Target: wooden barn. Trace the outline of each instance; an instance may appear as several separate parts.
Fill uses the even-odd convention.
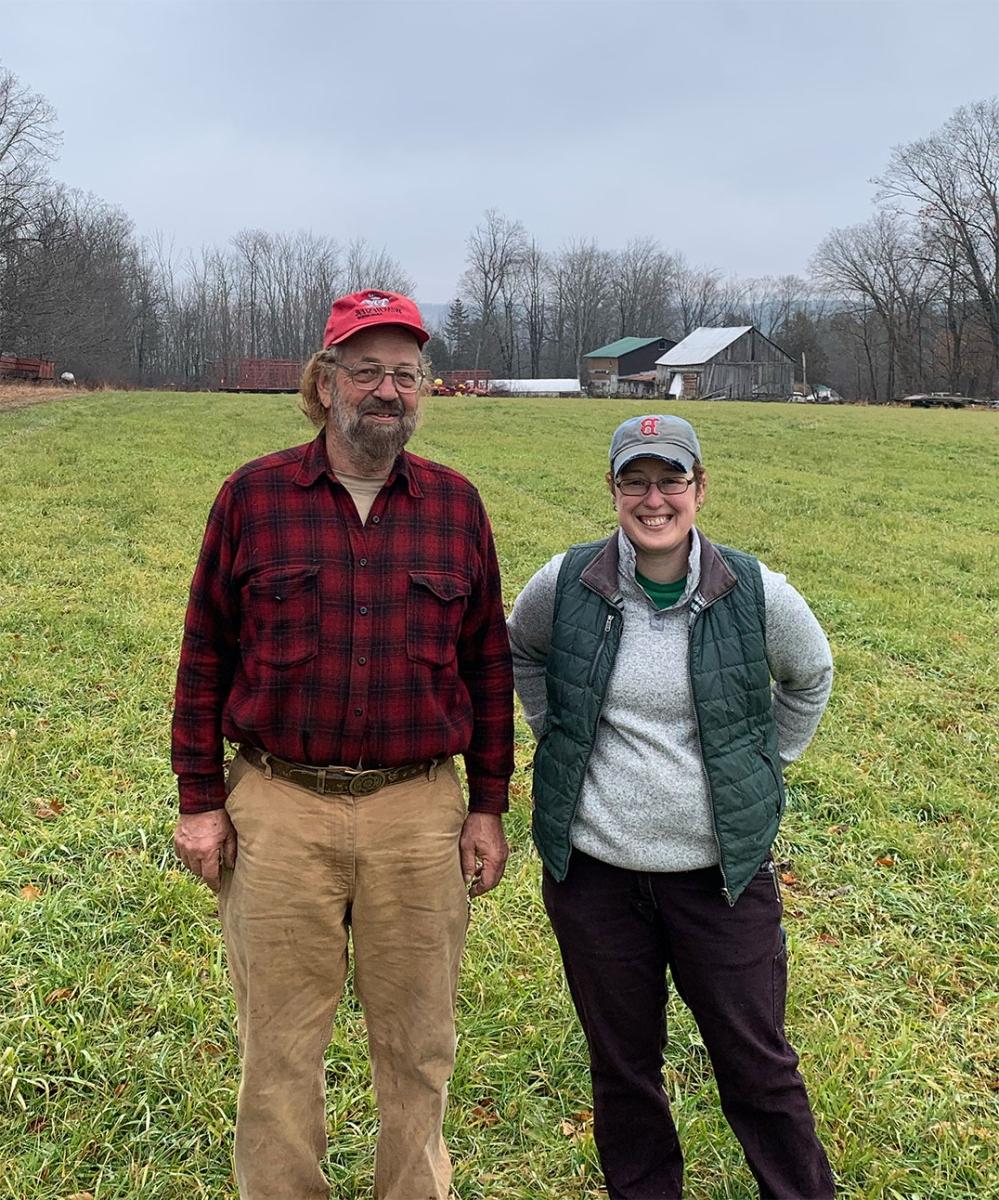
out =
[[[793,393],[794,363],[789,355],[752,326],[700,327],[656,360],[657,390],[663,395],[679,399],[707,398],[754,400],[784,400]]]
[[[623,376],[631,377],[650,370],[654,370],[657,359],[665,351],[669,350],[676,343],[663,337],[624,337],[584,355],[589,395],[611,395],[622,394],[619,384]]]

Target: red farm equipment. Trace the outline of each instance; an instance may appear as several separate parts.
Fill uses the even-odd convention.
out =
[[[252,392],[263,393],[298,392],[305,363],[300,360],[243,358],[229,362],[213,364],[216,380],[216,390],[228,392]]]
[[[54,378],[54,361],[37,358],[18,356],[11,354],[0,354],[0,379],[14,379],[33,382],[50,381]]]
[[[491,376],[489,371],[473,369],[460,369],[443,372],[441,377],[445,386],[450,390],[444,394],[457,395],[468,395],[485,396],[488,392],[488,386]]]

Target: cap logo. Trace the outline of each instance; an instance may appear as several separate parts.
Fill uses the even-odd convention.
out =
[[[377,295],[376,293],[369,293],[364,301],[365,305],[378,308],[383,308],[388,307],[391,302],[389,298]]]
[[[658,417],[646,417],[640,422],[639,431],[642,436],[650,437],[654,437],[658,435]]]

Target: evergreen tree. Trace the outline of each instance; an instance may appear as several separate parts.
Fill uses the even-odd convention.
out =
[[[458,369],[469,365],[471,351],[472,330],[470,317],[467,309],[460,297],[456,297],[450,304],[444,328],[444,339],[447,344],[451,363]]]

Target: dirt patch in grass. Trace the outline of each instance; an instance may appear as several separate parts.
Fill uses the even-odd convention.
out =
[[[20,408],[35,404],[67,399],[81,394],[81,390],[62,386],[49,386],[26,383],[0,383],[0,411]]]

